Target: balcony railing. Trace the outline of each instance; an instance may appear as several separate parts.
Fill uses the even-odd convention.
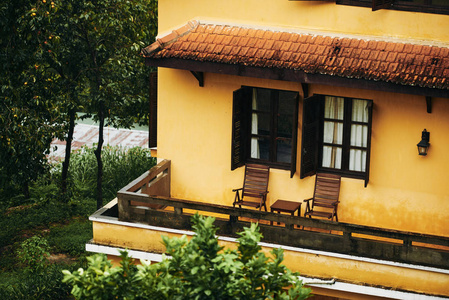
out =
[[[195,212],[216,217],[215,225],[218,229],[217,234],[234,237],[251,221],[259,222],[263,241],[273,243],[291,246],[391,261],[449,269],[449,238],[445,237],[398,231],[352,224],[284,215],[268,212],[235,208],[231,206],[226,206],[185,200],[170,198],[170,161],[163,161],[118,192],[118,209],[120,221],[139,222],[156,226],[187,230],[191,229],[190,216]]]

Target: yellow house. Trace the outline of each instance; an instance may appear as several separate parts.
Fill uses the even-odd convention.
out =
[[[94,235],[87,247],[89,251],[107,253],[113,259],[119,249],[129,248],[133,257],[159,261],[164,251],[160,236],[191,235],[189,215],[196,211],[216,217],[221,242],[231,247],[235,244],[235,233],[252,220],[259,221],[264,238],[263,248],[283,247],[285,251],[285,264],[291,269],[300,272],[319,299],[361,299],[380,298],[403,299],[434,299],[449,297],[449,155],[449,0],[348,0],[306,1],[270,0],[221,1],[215,0],[159,0],[159,34],[157,40],[141,52],[148,66],[158,66],[157,141],[158,165],[120,191],[118,197],[92,216]],[[234,207],[234,189],[242,186],[246,164],[253,163],[270,166],[267,200],[268,212]],[[302,201],[313,196],[317,172],[341,175],[337,219],[328,220],[303,218],[307,205]],[[279,199],[301,204],[294,215],[273,213],[270,208]]]

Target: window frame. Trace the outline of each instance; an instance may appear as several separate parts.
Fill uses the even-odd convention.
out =
[[[323,151],[323,145],[327,144],[332,145],[328,143],[324,143],[324,122],[327,120],[324,116],[324,107],[325,97],[330,95],[315,94],[303,100],[303,123],[302,134],[301,157],[301,164],[300,177],[302,178],[316,174],[318,172],[324,172],[341,175],[341,176],[365,180],[365,188],[369,181],[372,122],[372,113],[373,101],[368,99],[336,96],[344,99],[343,136],[343,140],[341,145],[334,145],[342,148],[342,156],[341,169],[322,167]],[[351,127],[352,124],[358,124],[358,122],[352,121],[351,116],[352,106],[353,100],[363,100],[368,101],[368,122],[362,124],[368,126],[367,141],[367,147],[358,147],[350,145]],[[363,148],[366,152],[366,160],[365,171],[353,171],[349,170],[349,157],[350,149],[354,149]],[[351,104],[347,105],[348,100]]]
[[[404,11],[419,12],[425,13],[442,14],[449,14],[449,7],[438,6],[431,4],[421,4],[407,3],[407,1],[399,0],[391,0],[392,4],[383,3],[376,5],[375,1],[369,0],[337,0],[335,4],[342,5],[354,6],[365,7],[371,7],[374,11],[380,9],[388,9]],[[386,0],[381,2],[387,2]]]
[[[231,171],[247,163],[256,163],[270,166],[278,169],[291,170],[291,178],[296,171],[297,141],[298,116],[299,100],[299,92],[297,91],[276,89],[260,87],[246,86],[242,86],[241,88],[233,92],[233,115]],[[251,133],[252,112],[258,112],[252,110],[252,101],[253,89],[263,89],[278,92],[276,93],[271,93],[270,104],[269,118],[271,125],[269,137],[269,156],[272,157],[268,160],[251,158],[251,141],[252,137],[256,137],[260,135]],[[280,162],[274,161],[277,156],[277,139],[284,139],[277,136],[277,124],[279,95],[282,91],[296,93],[294,111],[292,115],[293,121],[292,134],[291,138],[285,138],[291,140],[292,145],[291,152],[291,158],[290,163]]]

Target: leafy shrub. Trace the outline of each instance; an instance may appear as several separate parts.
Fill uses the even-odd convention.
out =
[[[225,249],[218,244],[218,240],[215,235],[217,229],[213,226],[214,218],[206,218],[195,214],[192,218],[194,229],[196,233],[189,241],[186,236],[179,238],[173,238],[163,237],[163,241],[170,259],[164,258],[162,262],[153,264],[143,260],[141,265],[134,266],[133,261],[124,250],[121,254],[122,259],[120,267],[113,267],[104,255],[95,255],[87,258],[89,265],[87,269],[81,268],[73,272],[64,269],[64,282],[68,282],[72,287],[72,294],[78,299],[262,299],[307,299],[310,295],[310,288],[304,288],[298,277],[298,273],[292,271],[282,264],[283,258],[283,249],[275,249],[270,252],[271,256],[267,257],[258,244],[262,236],[256,224],[252,224],[250,228],[246,228],[240,233],[239,244],[237,250]]]
[[[61,274],[62,270],[67,268],[72,269],[70,265],[63,265],[49,264],[48,261],[50,247],[46,239],[39,236],[34,236],[21,243],[17,253],[18,260],[24,267],[24,268],[9,272],[6,280],[2,279],[0,282],[0,299],[63,299],[67,299],[70,291],[69,286],[62,282],[62,278]]]
[[[21,264],[25,266],[25,270],[31,273],[35,274],[39,274],[43,272],[46,266],[47,260],[50,254],[49,252],[50,248],[48,244],[47,240],[39,236],[34,236],[21,243],[20,247],[17,252],[18,258]]]
[[[8,274],[10,279],[6,282],[2,281],[0,284],[0,299],[17,300],[33,300],[38,299],[43,300],[47,300],[70,299],[70,286],[62,282],[63,275],[62,274],[62,270],[67,269],[76,270],[77,266],[61,265],[53,264],[48,266],[44,272],[38,275],[24,273]]]

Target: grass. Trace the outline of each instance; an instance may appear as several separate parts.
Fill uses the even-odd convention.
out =
[[[87,219],[83,218],[74,219],[67,224],[62,226],[58,225],[54,225],[50,226],[50,231],[47,238],[51,247],[55,253],[64,253],[70,256],[75,257],[80,257],[85,255],[85,245],[92,237],[92,224]]]
[[[52,166],[52,172],[41,177],[30,185],[31,198],[26,200],[14,186],[2,184],[0,191],[0,262],[0,299],[67,299],[69,292],[68,287],[60,282],[62,278],[62,269],[74,270],[85,262],[86,253],[84,249],[85,245],[92,237],[92,226],[87,217],[96,210],[96,179],[97,165],[93,148],[84,147],[79,151],[72,154],[69,174],[69,189],[66,197],[61,197],[59,187],[61,168],[61,164]],[[105,146],[102,154],[104,166],[103,189],[104,200],[108,201],[115,198],[118,190],[150,168],[155,165],[155,159],[151,157],[149,150],[136,147],[128,150],[124,148]],[[17,252],[23,242],[36,234],[42,237],[49,243],[51,255],[66,258],[47,265],[45,274],[37,276],[31,276],[18,261]]]

